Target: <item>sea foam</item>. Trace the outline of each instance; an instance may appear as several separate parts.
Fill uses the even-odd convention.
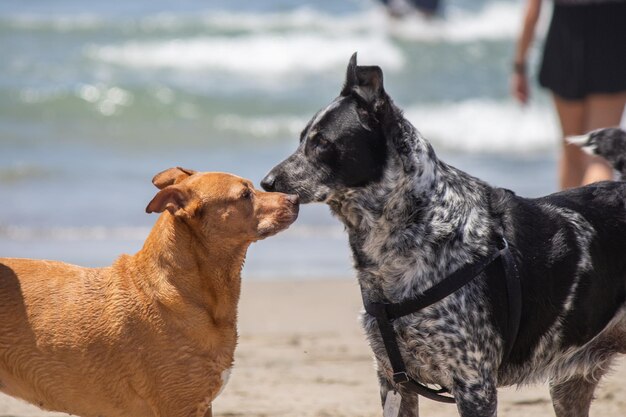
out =
[[[164,12],[141,17],[127,17],[86,14],[62,15],[16,14],[0,18],[0,25],[14,29],[69,32],[78,31],[117,29],[127,32],[155,33],[162,32],[174,33],[195,30],[232,34],[246,32],[255,34],[285,32],[313,32],[331,35],[361,34],[366,33],[387,34],[395,37],[417,41],[441,41],[464,42],[488,39],[510,39],[517,35],[521,22],[521,6],[518,2],[494,1],[477,10],[469,10],[451,6],[447,9],[444,17],[440,19],[423,19],[417,13],[400,20],[389,18],[382,7],[374,6],[347,13],[335,14],[305,6],[285,11],[254,13],[246,11],[210,10],[198,13],[182,13]]]
[[[427,139],[433,143],[434,147],[457,152],[509,154],[514,153],[532,153],[553,150],[558,142],[559,135],[556,117],[546,104],[536,103],[526,107],[522,107],[512,101],[507,100],[501,101],[489,99],[472,99],[457,102],[439,103],[423,103],[408,106],[405,110],[405,115]],[[248,137],[271,138],[278,136],[285,138],[297,138],[301,130],[306,124],[311,115],[294,116],[282,114],[265,117],[248,117],[232,114],[217,115],[214,121],[214,128],[224,133],[243,135]]]
[[[554,149],[560,136],[556,118],[551,109],[546,104],[535,103],[523,108],[512,100],[472,99],[457,102],[410,106],[404,114],[417,128],[421,133],[437,146],[450,150],[474,153],[498,153],[502,154],[539,152]]]
[[[343,67],[347,56],[355,51],[359,52],[361,63],[375,63],[390,71],[402,69],[408,56],[402,42],[425,43],[441,42],[452,43],[466,43],[487,41],[510,40],[519,32],[520,4],[507,2],[489,2],[482,9],[475,11],[451,7],[444,18],[427,20],[416,14],[401,20],[391,20],[379,6],[342,14],[334,14],[306,7],[302,7],[282,12],[253,13],[218,10],[192,15],[162,13],[137,19],[111,23],[127,31],[131,28],[142,34],[141,41],[136,40],[103,45],[92,44],[85,52],[91,59],[115,65],[139,68],[163,68],[179,70],[212,70],[264,77],[278,77],[299,72],[318,73]],[[104,22],[89,16],[78,17],[76,27],[82,29],[90,23],[99,28]],[[72,28],[71,21],[62,16],[47,22],[54,27]],[[32,27],[38,19],[21,17],[20,23]]]
[[[94,46],[89,48],[88,55],[95,59],[113,64],[143,68],[169,68],[181,70],[194,70],[211,69],[259,76],[266,75],[273,77],[294,72],[316,73],[345,66],[346,58],[356,50],[367,61],[374,61],[391,71],[401,68],[404,64],[404,58],[399,48],[388,39],[378,35],[346,37],[339,38],[327,35],[307,33],[299,33],[291,35],[270,34],[250,35],[231,37],[202,37],[161,41],[131,42],[120,45]]]

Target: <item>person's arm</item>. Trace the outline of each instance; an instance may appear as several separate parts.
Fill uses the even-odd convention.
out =
[[[513,65],[513,74],[511,80],[511,87],[512,93],[520,102],[525,104],[528,100],[529,96],[529,90],[528,81],[526,73],[526,62],[527,54],[534,37],[535,27],[540,14],[542,0],[527,0],[526,8],[522,31],[518,39]]]

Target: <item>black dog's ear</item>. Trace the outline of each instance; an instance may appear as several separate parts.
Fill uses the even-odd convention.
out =
[[[357,94],[367,102],[371,104],[376,102],[378,98],[382,97],[384,93],[383,78],[383,74],[382,69],[378,66],[358,66],[356,72],[358,84],[354,90]]]
[[[351,90],[357,85],[357,52],[354,52],[349,61],[348,66],[346,72],[346,78],[341,93],[342,96],[346,96],[350,94]]]
[[[365,101],[370,104],[376,104],[377,100],[384,96],[383,75],[382,69],[378,66],[357,66],[357,53],[355,52],[350,59],[346,72],[346,79],[341,92],[342,97],[355,93]]]

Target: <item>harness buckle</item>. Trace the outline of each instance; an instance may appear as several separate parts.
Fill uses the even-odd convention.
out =
[[[397,372],[393,374],[393,379],[394,383],[398,384],[402,384],[408,382],[409,380],[409,378],[406,372],[402,371],[403,372]]]

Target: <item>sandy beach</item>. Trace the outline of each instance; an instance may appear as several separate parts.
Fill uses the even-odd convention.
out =
[[[214,417],[236,417],[288,416],[296,417],[378,417],[382,415],[372,357],[356,318],[361,307],[357,283],[349,280],[295,282],[244,282],[240,309],[240,338],[233,375],[225,391],[214,403]],[[518,389],[510,388],[500,390],[499,415],[511,417],[534,416],[554,416],[546,384]],[[622,358],[597,392],[597,399],[592,406],[592,416],[626,416],[626,360]],[[48,413],[6,396],[0,396],[0,417],[30,417],[61,416],[65,414]],[[455,405],[440,404],[422,398],[420,409],[421,417],[436,417],[458,416]]]

